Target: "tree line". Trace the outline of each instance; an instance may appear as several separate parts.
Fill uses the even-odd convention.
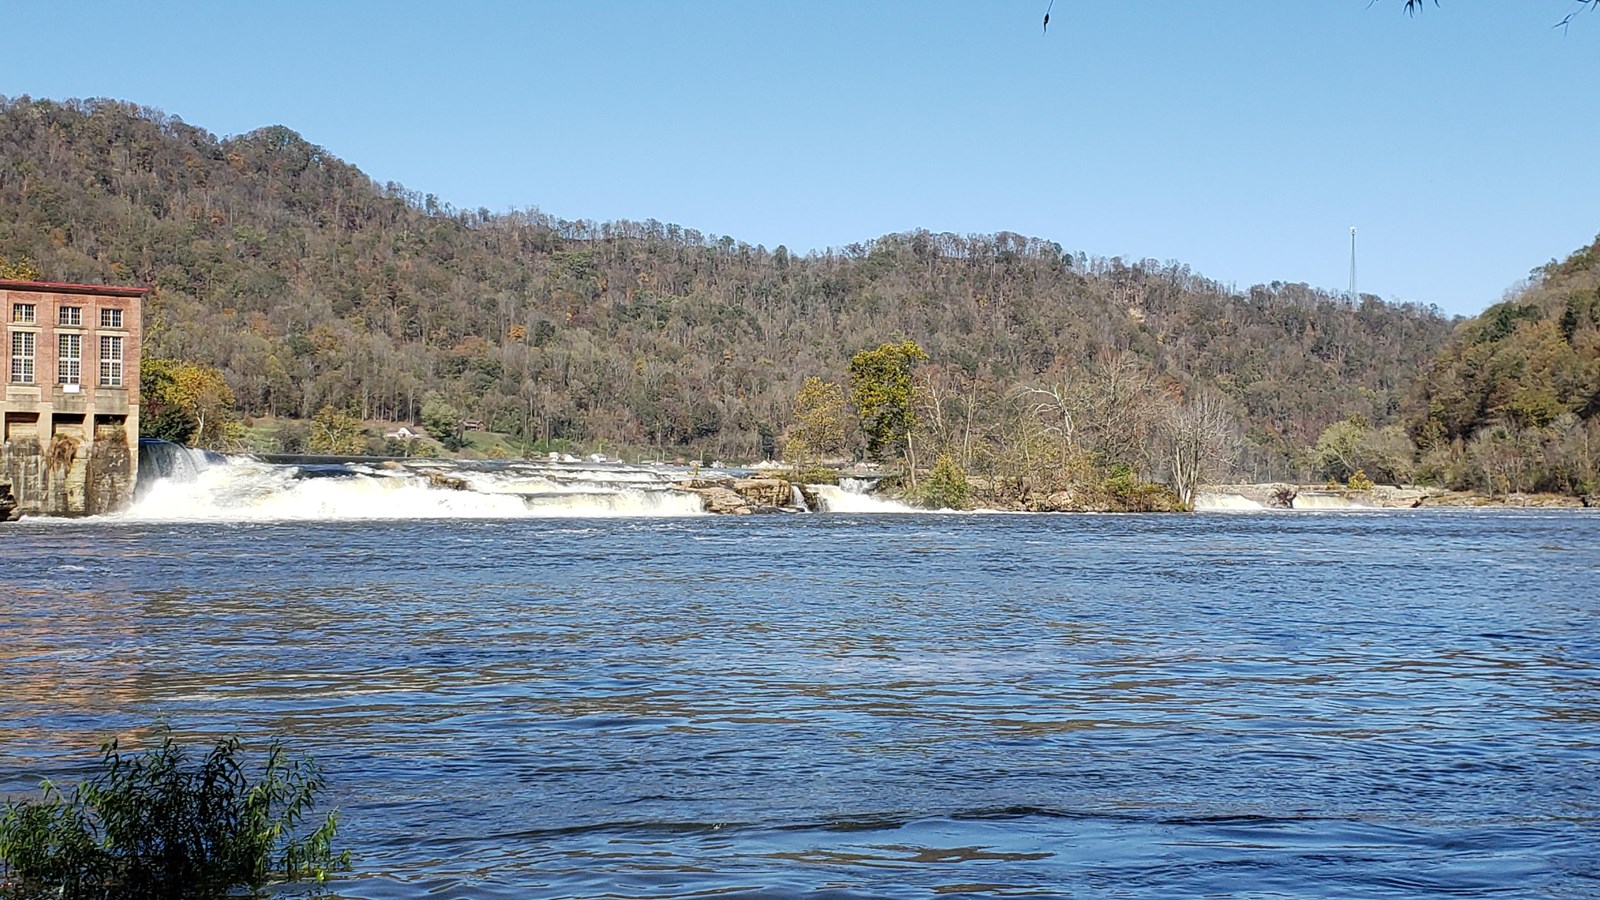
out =
[[[1239,289],[1198,275],[1179,263],[1092,257],[1034,237],[910,232],[802,255],[662,222],[562,220],[535,210],[463,210],[396,184],[379,184],[281,125],[223,139],[159,111],[115,101],[0,99],[0,258],[26,262],[48,279],[153,285],[146,316],[147,354],[216,368],[240,416],[312,420],[325,410],[356,422],[480,421],[530,447],[599,446],[658,457],[748,460],[780,454],[807,376],[842,383],[858,351],[911,340],[929,357],[913,368],[921,387],[916,452],[929,467],[946,455],[979,473],[998,450],[1062,430],[1104,470],[1166,478],[1177,459],[1146,408],[1175,409],[1201,398],[1236,425],[1233,478],[1301,481],[1324,475],[1318,440],[1334,423],[1363,422],[1371,430],[1414,437],[1427,360],[1453,346],[1455,323],[1431,307],[1344,296],[1285,281]],[[868,453],[869,434],[849,454]]]

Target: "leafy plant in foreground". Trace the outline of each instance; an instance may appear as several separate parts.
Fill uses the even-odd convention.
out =
[[[305,755],[287,753],[280,741],[271,741],[258,774],[247,772],[244,749],[236,737],[220,738],[196,765],[170,734],[163,734],[159,747],[142,754],[122,754],[115,739],[101,747],[101,771],[68,793],[45,780],[41,799],[8,803],[0,820],[0,898],[58,897],[67,900],[174,898],[197,900],[235,895],[238,888],[256,889],[272,881],[325,880],[332,871],[348,867],[348,852],[333,852],[338,817],[333,811],[313,830],[302,827],[326,781],[317,764]]]

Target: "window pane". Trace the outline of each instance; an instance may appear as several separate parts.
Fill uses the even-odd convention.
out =
[[[121,386],[123,370],[123,337],[102,336],[100,340],[100,384],[110,386]]]
[[[64,384],[76,384],[81,383],[82,362],[81,357],[81,334],[63,334],[58,336],[58,382]]]
[[[11,344],[12,356],[12,381],[20,383],[33,383],[34,373],[36,337],[33,333],[13,332]]]

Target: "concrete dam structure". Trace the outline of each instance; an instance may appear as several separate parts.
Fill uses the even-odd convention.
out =
[[[68,516],[103,514],[125,508],[132,502],[137,478],[141,316],[145,288],[0,280],[0,315],[3,319],[6,383],[0,398],[0,485],[8,485],[18,514]]]

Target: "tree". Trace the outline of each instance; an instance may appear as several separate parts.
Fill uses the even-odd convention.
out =
[[[950,454],[940,456],[919,491],[923,504],[934,509],[964,510],[970,505],[972,491],[965,471]]]
[[[813,376],[807,378],[794,400],[793,416],[785,449],[785,459],[796,467],[812,465],[827,457],[839,454],[844,450],[847,407],[846,395],[840,386]]]
[[[14,260],[0,254],[0,279],[8,280],[35,281],[42,279],[41,271],[26,257],[21,257]]]
[[[1027,403],[1029,412],[1037,419],[1043,432],[1057,438],[1062,468],[1066,468],[1070,457],[1078,450],[1078,425],[1086,416],[1087,401],[1079,384],[1064,378],[1044,387],[1026,387],[1018,396]]]
[[[421,423],[427,431],[449,451],[454,452],[465,446],[461,412],[437,393],[430,393],[421,407]]]
[[[234,417],[234,396],[221,371],[217,368],[191,363],[179,365],[173,372],[170,396],[173,402],[191,413],[197,425],[191,439],[193,445],[220,448],[227,447],[227,426]]]
[[[1198,485],[1226,467],[1237,452],[1236,425],[1221,399],[1212,394],[1200,394],[1187,402],[1173,407],[1165,422],[1170,444],[1173,487],[1183,508],[1192,508]]]
[[[1096,258],[1022,235],[886,234],[831,254],[781,254],[659,223],[565,221],[531,210],[496,214],[456,211],[397,185],[379,183],[282,127],[221,139],[156,111],[113,102],[0,99],[0,153],[17,177],[0,177],[0,256],[31,259],[53,279],[90,282],[152,281],[142,353],[216,366],[224,372],[240,414],[307,418],[327,404],[370,418],[416,423],[430,394],[444,399],[452,414],[429,427],[448,445],[458,445],[460,419],[482,420],[532,440],[744,459],[781,435],[807,373],[842,384],[853,353],[888,336],[913,335],[940,366],[915,363],[906,459],[931,462],[946,451],[975,476],[1027,470],[1049,479],[1064,446],[1035,447],[1038,429],[1003,398],[1018,386],[1067,382],[1088,392],[1068,458],[1165,472],[1165,444],[1141,400],[1140,379],[1219,390],[1259,429],[1246,464],[1255,480],[1282,479],[1326,425],[1358,412],[1380,427],[1391,423],[1453,325],[1433,309],[1373,301],[1353,309],[1336,294],[1290,283],[1236,290],[1173,264]],[[1488,398],[1524,424],[1549,419],[1548,384],[1565,410],[1587,421],[1600,406],[1599,378],[1575,378],[1572,363],[1593,365],[1595,294],[1573,285],[1571,304],[1554,311],[1566,350],[1528,369],[1529,391]],[[144,424],[188,441],[193,420],[145,407]],[[1136,364],[1128,380],[1104,362],[1118,349]],[[1000,444],[1020,434],[1029,445],[1005,454]],[[762,422],[780,434],[764,441]]]
[[[224,450],[233,449],[229,431],[235,420],[234,395],[220,369],[193,362],[158,357],[142,360],[140,386],[144,416],[141,420],[141,436],[171,440],[193,446]]]
[[[1401,484],[1410,482],[1414,476],[1416,449],[1410,438],[1397,425],[1373,429],[1363,417],[1355,416],[1331,425],[1319,436],[1315,450],[1315,464],[1320,474],[1332,480],[1348,483],[1358,472],[1378,483]]]
[[[1369,423],[1363,417],[1354,416],[1328,426],[1317,439],[1315,458],[1319,473],[1332,480],[1343,482],[1362,467],[1362,446],[1370,429]]]
[[[1152,457],[1157,450],[1161,415],[1165,400],[1152,370],[1130,352],[1104,353],[1090,369],[1090,377],[1086,380],[1087,414],[1083,416],[1083,440],[1103,470],[1125,465],[1137,476],[1148,476],[1152,466]]]
[[[307,449],[309,453],[342,456],[363,455],[366,450],[366,440],[361,420],[342,410],[326,404],[313,418],[307,443]]]
[[[857,352],[850,361],[851,395],[866,441],[867,454],[881,462],[906,453],[908,436],[917,423],[913,405],[914,384],[911,371],[913,363],[929,359],[926,353],[915,341],[906,340],[897,344],[887,343]]]
[[[764,421],[757,423],[757,434],[758,452],[761,459],[770,461],[774,458],[777,448],[777,437],[770,424]]]

